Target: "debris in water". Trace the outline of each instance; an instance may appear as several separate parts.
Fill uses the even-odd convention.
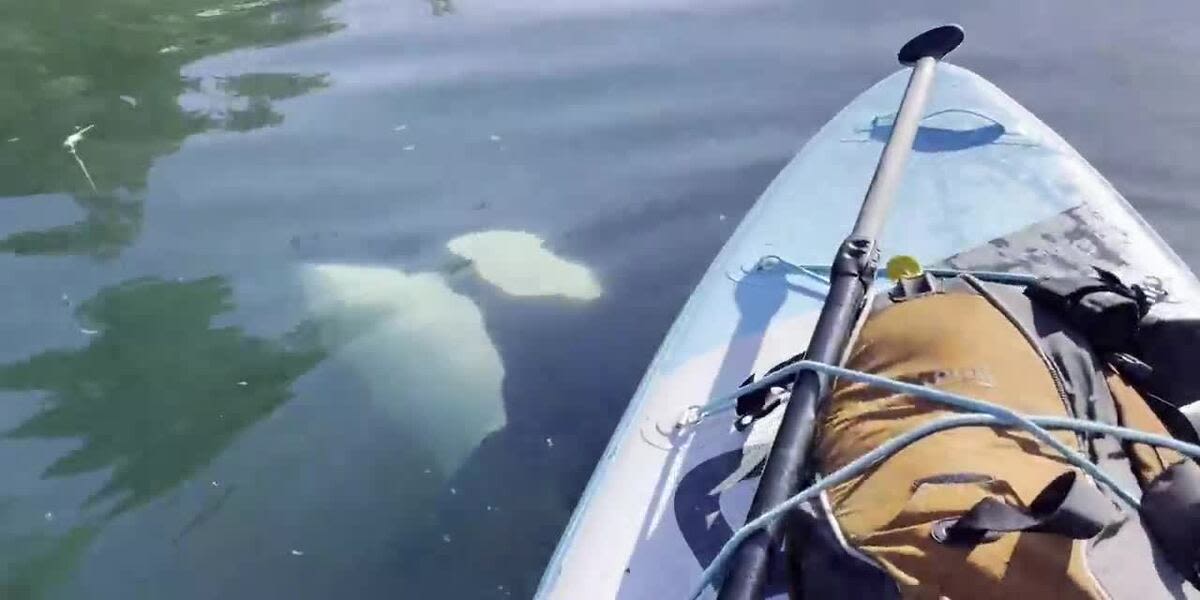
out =
[[[406,125],[408,124],[401,124],[394,127],[394,131],[398,131],[397,132],[406,130],[408,126]]]
[[[247,2],[232,5],[230,8],[233,10],[245,10],[267,6],[268,6],[276,2],[278,0],[257,0],[253,1]]]
[[[65,138],[63,144],[70,151],[74,152],[78,143],[83,140],[85,134],[93,128],[94,128],[94,124],[90,124],[87,126],[82,128],[76,127],[76,131]]]
[[[217,481],[213,480],[212,482],[211,480],[211,485],[214,487],[219,487],[219,483]]]
[[[53,513],[48,511],[44,515],[44,519],[47,521],[51,521],[55,518]]]
[[[96,330],[85,328],[80,328],[80,332],[86,335],[96,335],[100,333],[98,330]]]
[[[170,45],[159,49],[158,52],[160,54],[168,54],[177,52],[183,49],[179,46],[175,45]]]
[[[554,446],[554,443],[551,437],[547,437],[545,440],[547,446],[551,448],[555,447]]]
[[[65,138],[63,145],[74,158],[79,165],[83,173],[94,191],[98,190],[84,163],[77,152],[77,144],[84,139],[84,135],[94,127],[94,123],[89,125],[81,129],[77,127],[76,131]]]
[[[291,549],[290,551],[291,555],[296,556],[303,556],[304,552],[300,550],[296,549]]]
[[[130,106],[136,108],[139,102],[134,97],[126,95],[122,95],[118,98]]]
[[[446,533],[448,534],[443,534],[442,538],[445,543],[450,543],[452,538],[451,538],[450,534]]]
[[[489,136],[491,141],[496,142],[498,142],[502,140],[501,136],[494,134],[493,134]]]
[[[203,10],[194,15],[202,18],[209,18],[223,15],[229,12],[247,10],[267,6],[274,3],[277,0],[257,0],[231,5],[228,11],[220,8]]]
[[[415,150],[416,146],[414,145],[407,145],[402,148],[402,150],[406,151],[410,151]]]
[[[63,293],[61,296],[61,301],[64,305],[69,306],[71,303],[70,299],[67,293]]]

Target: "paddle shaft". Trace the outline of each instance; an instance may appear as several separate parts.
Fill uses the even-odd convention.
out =
[[[873,280],[878,258],[876,243],[912,147],[931,87],[937,58],[926,56],[916,61],[892,128],[850,236],[840,246],[832,264],[830,289],[814,329],[807,352],[807,359],[830,364],[839,364]],[[816,408],[828,389],[828,378],[811,371],[801,371],[794,380],[792,392],[746,521],[755,518],[798,492],[804,474],[814,431]],[[718,596],[719,600],[758,600],[762,598],[769,571],[770,549],[782,540],[786,524],[785,520],[777,520],[744,541],[735,554]]]
[[[888,140],[883,150],[850,237],[877,238],[880,234],[912,148],[933,81],[937,60],[932,57],[923,57],[914,66]]]

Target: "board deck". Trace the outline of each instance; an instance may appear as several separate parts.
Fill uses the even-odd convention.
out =
[[[909,75],[907,68],[888,77],[853,100],[805,145],[757,201],[710,267],[669,332],[607,448],[544,575],[538,595],[544,598],[685,598],[730,532],[742,523],[757,481],[742,478],[738,468],[766,441],[733,432],[729,413],[680,430],[673,428],[685,411],[737,386],[752,372],[760,373],[804,349],[824,297],[824,285],[802,274],[794,265],[826,265],[851,226],[878,159]],[[931,97],[881,243],[884,258],[905,253],[928,265],[1046,275],[1082,272],[1094,264],[1164,293],[1164,310],[1194,313],[1200,289],[1195,276],[1098,172],[1047,126],[989,82],[964,68],[940,63]]]

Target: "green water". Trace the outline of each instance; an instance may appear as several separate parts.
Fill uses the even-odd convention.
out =
[[[93,3],[62,1],[5,3],[0,31],[0,75],[6,83],[0,101],[5,114],[4,143],[0,150],[0,193],[7,196],[71,194],[85,216],[76,223],[10,233],[0,241],[0,248],[18,255],[87,255],[111,260],[136,239],[142,227],[148,173],[155,159],[175,152],[189,135],[216,129],[243,131],[279,124],[284,117],[272,109],[272,102],[306,93],[326,85],[324,76],[287,73],[260,73],[232,76],[215,82],[230,104],[227,110],[212,112],[184,110],[177,98],[201,83],[180,74],[182,66],[199,58],[239,48],[280,44],[336,31],[340,26],[321,14],[330,2],[292,2],[268,12],[244,3],[226,2],[228,14],[198,18],[215,5],[198,1],[128,2],[107,0]],[[66,136],[79,128],[98,124],[77,147],[78,160],[62,146]]]
[[[498,126],[454,141],[454,127],[437,128],[438,96],[402,83],[386,86],[355,74],[360,65],[340,49],[402,71],[391,50],[371,50],[371,40],[340,38],[348,20],[368,29],[373,19],[329,1],[277,0],[250,2],[100,0],[96,2],[6,2],[0,27],[0,113],[0,277],[7,281],[0,323],[0,454],[7,475],[0,484],[0,597],[9,598],[394,597],[528,595],[627,391],[585,410],[603,415],[580,424],[514,375],[545,358],[502,359],[506,329],[560,315],[579,320],[601,294],[592,275],[530,234],[474,234],[525,228],[487,212],[503,193],[465,193],[453,173],[507,170]],[[359,7],[397,28],[437,28],[457,7],[442,2]],[[506,538],[524,542],[497,554],[493,544]],[[550,407],[537,421],[522,416],[538,405]]]
[[[339,25],[322,14],[330,2],[290,2],[274,6],[188,1],[103,1],[97,2],[7,2],[0,9],[0,110],[4,115],[0,146],[0,196],[9,197],[0,249],[7,253],[6,362],[0,366],[0,388],[7,393],[5,455],[14,464],[0,500],[0,589],[6,599],[80,594],[65,590],[107,526],[191,480],[245,430],[293,398],[293,383],[328,355],[301,321],[280,335],[256,335],[222,320],[235,306],[227,276],[120,278],[122,255],[143,233],[150,174],[154,161],[178,151],[188,136],[208,131],[245,132],[282,123],[273,103],[327,86],[325,75],[270,72],[231,75],[211,81],[226,106],[219,110],[187,110],[178,99],[204,82],[180,73],[183,66],[202,57],[241,48],[282,44],[338,31]],[[52,298],[37,284],[26,286],[22,273],[65,290]],[[195,527],[227,498],[230,487],[196,515]],[[73,149],[63,144],[68,135],[88,127]],[[78,300],[66,290],[95,287]],[[137,572],[120,586],[133,592]],[[62,336],[66,322],[76,328],[75,336]],[[81,287],[75,276],[94,281]]]

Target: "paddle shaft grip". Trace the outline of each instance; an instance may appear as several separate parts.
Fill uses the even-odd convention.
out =
[[[937,59],[926,55],[915,62],[888,141],[885,145],[851,234],[839,248],[833,262],[830,288],[807,349],[807,359],[830,364],[839,364],[874,277],[879,255],[874,242],[880,233],[912,147],[931,87]],[[817,407],[828,391],[829,378],[811,371],[801,371],[794,380],[792,392],[747,517],[747,523],[798,492],[805,474],[814,431]],[[762,598],[770,569],[771,548],[781,545],[787,519],[778,519],[746,539],[734,554],[731,567],[722,584],[717,600],[758,600]]]
[[[878,238],[894,198],[914,142],[927,101],[937,62],[933,57],[924,57],[917,61],[911,75],[888,141],[885,145],[851,233],[852,237]]]

